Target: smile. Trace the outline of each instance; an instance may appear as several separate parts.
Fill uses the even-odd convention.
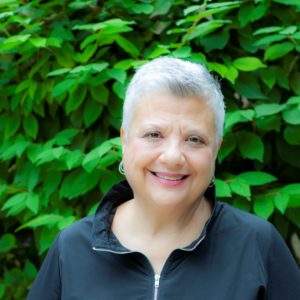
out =
[[[176,181],[180,181],[186,178],[187,178],[188,175],[176,174],[167,173],[155,172],[150,171],[153,175],[157,177],[165,180]]]

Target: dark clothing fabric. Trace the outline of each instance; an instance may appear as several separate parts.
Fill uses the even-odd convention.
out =
[[[254,300],[258,299],[279,300],[300,300],[300,271],[283,240],[271,224],[253,215],[216,201],[213,188],[207,189],[206,196],[213,204],[213,213],[198,239],[185,248],[174,250],[168,258],[160,275],[160,279],[155,281],[155,275],[151,265],[143,254],[131,251],[123,247],[111,231],[110,225],[117,206],[123,202],[132,198],[134,194],[125,180],[112,188],[102,201],[95,215],[82,219],[61,232],[50,249],[28,296],[27,300],[124,300],[148,300],[152,299],[163,300]]]

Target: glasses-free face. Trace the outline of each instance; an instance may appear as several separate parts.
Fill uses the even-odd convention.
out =
[[[191,205],[202,197],[213,176],[217,149],[215,142],[215,135],[214,116],[212,110],[202,99],[196,98],[181,99],[166,93],[159,93],[143,99],[138,103],[130,124],[129,132],[121,131],[123,150],[123,160],[126,177],[133,190],[135,199],[148,202],[160,206],[170,205],[174,206]]]

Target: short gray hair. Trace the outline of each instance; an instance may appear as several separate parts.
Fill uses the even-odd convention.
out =
[[[122,126],[128,134],[130,125],[137,103],[142,99],[143,95],[156,92],[164,91],[168,92],[177,97],[202,97],[208,104],[211,108],[214,114],[214,119],[216,134],[216,142],[218,143],[222,140],[225,114],[225,106],[222,93],[218,81],[214,79],[205,67],[199,64],[186,61],[177,58],[164,56],[153,60],[145,64],[138,69],[128,86],[123,107],[123,113]]]

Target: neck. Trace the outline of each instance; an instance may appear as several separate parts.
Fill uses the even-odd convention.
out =
[[[135,237],[142,240],[146,239],[150,239],[153,241],[170,241],[170,243],[176,243],[182,247],[187,245],[199,236],[206,222],[209,218],[211,214],[211,208],[209,202],[203,197],[194,203],[188,206],[182,207],[156,206],[152,203],[148,204],[135,198],[121,206],[119,210],[119,214],[123,220],[123,223],[127,228]]]

